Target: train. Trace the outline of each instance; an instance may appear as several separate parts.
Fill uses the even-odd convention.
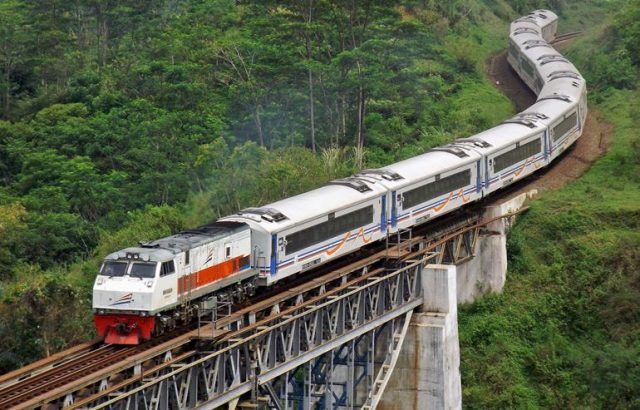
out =
[[[244,209],[204,226],[114,252],[105,257],[93,287],[93,312],[97,333],[109,344],[138,344],[197,316],[215,301],[239,301],[294,275],[310,270],[402,231],[432,220],[476,201],[548,166],[581,136],[587,113],[587,95],[586,82],[574,65],[549,45],[556,35],[558,16],[549,10],[537,10],[511,22],[507,58],[511,67],[537,96],[537,101],[526,110],[484,132],[432,149],[425,153],[378,169],[368,169],[313,190],[263,206]]]

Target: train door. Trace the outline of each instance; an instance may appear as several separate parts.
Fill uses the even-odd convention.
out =
[[[177,274],[176,270],[184,269],[179,257],[174,260],[163,262],[161,264],[156,286],[156,293],[160,299],[153,302],[160,304],[157,306],[166,306],[177,302],[178,295],[178,291],[177,287],[178,283]]]
[[[476,161],[476,193],[479,194],[481,193],[482,185],[481,165],[481,160]]]
[[[270,269],[270,275],[275,276],[277,272],[277,267],[278,259],[277,255],[278,249],[277,236],[276,234],[272,234],[271,242],[271,246]]]
[[[391,218],[391,224],[392,228],[396,228],[397,224],[397,204],[398,200],[396,191],[392,191]]]
[[[485,187],[485,192],[488,192],[490,185],[490,165],[492,161],[489,157],[489,155],[485,155],[485,182],[484,180]]]
[[[548,129],[545,129],[543,136],[544,148],[544,156],[545,164],[548,163],[548,159],[550,154],[549,135]]]
[[[181,304],[185,304],[189,302],[191,291],[191,262],[186,266],[185,261],[180,258],[175,258],[174,263],[177,273],[177,290],[177,301]],[[192,253],[189,256],[190,260],[194,256]],[[161,269],[161,275],[162,273],[162,267]]]
[[[386,210],[387,205],[386,202],[387,198],[386,193],[381,197],[381,210],[380,225],[380,229],[381,233],[386,231],[387,221],[387,208]]]

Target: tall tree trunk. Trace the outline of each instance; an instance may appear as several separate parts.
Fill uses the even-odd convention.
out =
[[[311,141],[312,151],[316,154],[315,127],[314,102],[314,96],[313,77],[311,67],[308,68],[309,92],[309,103],[310,117],[311,137]],[[306,39],[307,58],[310,64],[312,55],[311,38],[309,34],[305,35]],[[312,20],[313,0],[309,0],[309,6],[308,23],[310,27]]]
[[[358,71],[358,77],[359,81],[358,92],[358,104],[357,121],[357,125],[356,146],[360,149],[363,145],[363,139],[364,117],[364,89],[362,85],[362,71],[360,62],[356,60],[356,64]]]
[[[262,126],[260,112],[261,108],[260,104],[256,102],[255,106],[254,115],[254,120],[258,133],[260,146],[264,147],[265,146]]]
[[[357,125],[356,146],[360,149],[363,145],[363,138],[364,104],[364,91],[362,86],[360,85],[358,89],[358,104],[357,121]]]
[[[315,154],[316,151],[315,130],[314,100],[314,94],[313,81],[312,72],[310,68],[308,69],[309,85],[309,94],[310,116],[311,138],[311,142],[312,150]]]
[[[346,137],[346,107],[347,105],[345,92],[341,93],[341,110],[340,114],[341,118],[341,127],[342,125],[341,134],[342,140],[344,141]]]
[[[5,120],[10,118],[9,112],[10,102],[10,98],[11,94],[10,93],[11,85],[10,81],[11,75],[11,68],[7,66],[5,69],[5,87],[3,95],[3,114],[2,116]]]

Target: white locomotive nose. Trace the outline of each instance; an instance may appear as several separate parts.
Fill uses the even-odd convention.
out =
[[[97,281],[93,294],[94,308],[109,310],[150,310],[152,307],[153,286],[154,282],[152,279],[142,280],[139,278],[122,277],[106,278],[100,286]]]

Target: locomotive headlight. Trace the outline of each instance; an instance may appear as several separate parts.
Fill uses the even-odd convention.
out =
[[[98,285],[102,285],[104,282],[104,278],[102,277],[98,277],[96,283]]]
[[[154,281],[150,280],[146,282],[146,285],[148,288],[152,287],[153,283],[153,282]]]
[[[145,317],[147,316],[147,312],[146,311],[142,311],[140,314],[140,316]]]

